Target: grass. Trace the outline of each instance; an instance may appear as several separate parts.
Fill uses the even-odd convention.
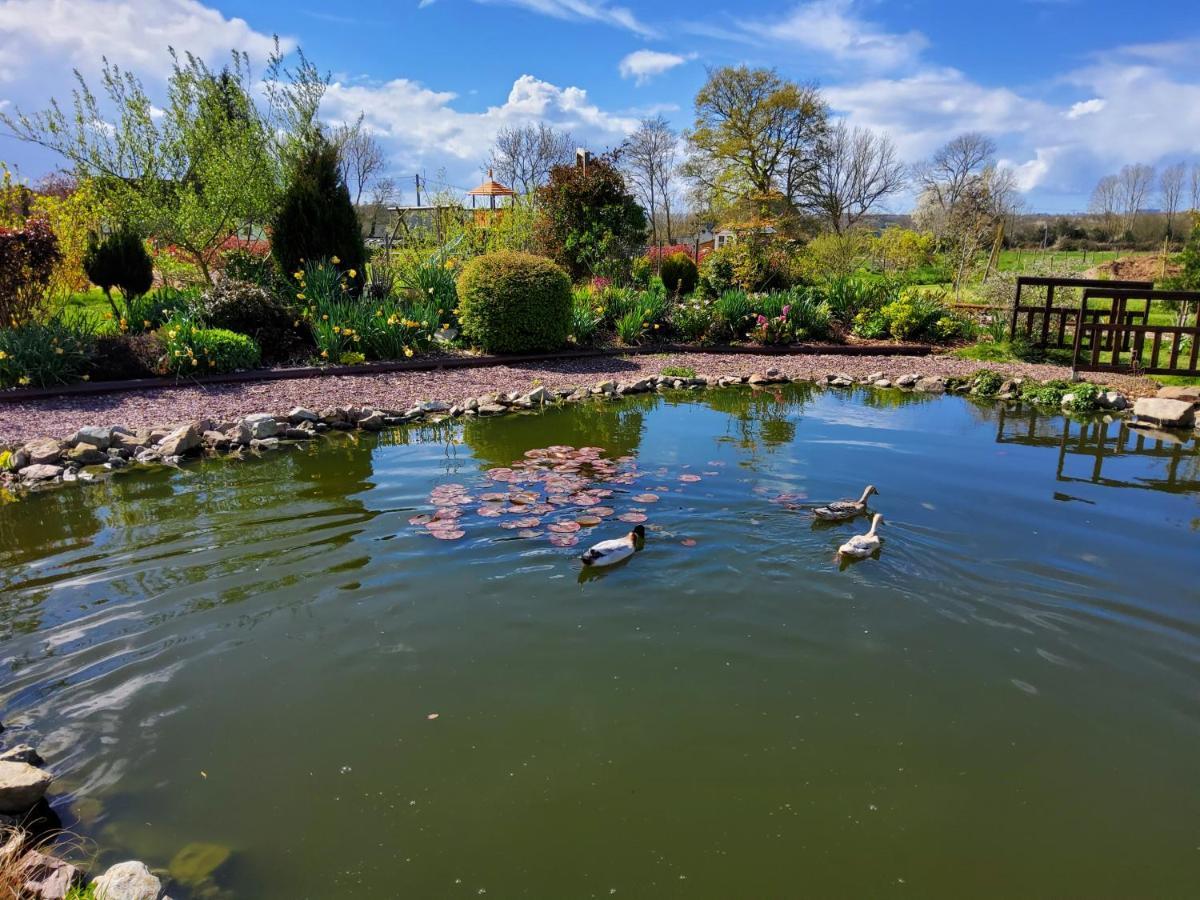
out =
[[[664,377],[673,378],[694,378],[696,375],[696,371],[693,367],[679,366],[667,366],[662,369],[661,373]]]

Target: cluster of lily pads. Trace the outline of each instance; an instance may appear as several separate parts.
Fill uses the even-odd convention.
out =
[[[681,486],[701,482],[705,476],[716,476],[717,470],[700,474],[685,472],[675,477],[676,485],[656,484],[653,489],[635,493],[640,480],[668,481],[670,472],[664,468],[648,471],[639,470],[635,456],[607,458],[603,448],[558,445],[526,451],[523,458],[509,465],[485,470],[474,491],[462,483],[439,484],[432,490],[428,501],[435,511],[416,514],[408,522],[440,540],[453,541],[466,537],[468,525],[483,525],[487,519],[499,519],[498,526],[525,540],[546,537],[555,547],[572,547],[579,543],[579,536],[610,518],[632,525],[646,522],[648,505],[658,502],[662,494],[683,490]],[[619,511],[617,507],[627,500],[633,503]]]

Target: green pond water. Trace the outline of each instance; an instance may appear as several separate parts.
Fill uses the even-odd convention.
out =
[[[893,392],[828,392],[798,387],[656,396],[369,437],[342,435],[256,459],[133,473],[0,506],[0,709],[5,741],[37,743],[58,775],[54,808],[110,862],[135,857],[176,873],[173,897],[326,898],[441,897],[1195,897],[1200,889],[1200,455],[1195,444],[1146,440],[1120,426]],[[879,557],[840,568],[835,548],[867,522],[815,528],[803,505],[859,493],[874,482],[885,540]],[[623,534],[642,510],[649,530],[644,550],[606,576],[581,580],[577,554],[594,541]],[[596,513],[603,524],[573,533],[548,526]],[[445,537],[434,539],[424,517],[459,514]]]

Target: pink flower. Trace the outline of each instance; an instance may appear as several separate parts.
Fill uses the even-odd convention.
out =
[[[781,311],[781,318],[786,319],[790,311],[790,305],[785,305]]]
[[[768,319],[760,313],[757,317],[757,324],[760,326],[764,326],[768,324]]]

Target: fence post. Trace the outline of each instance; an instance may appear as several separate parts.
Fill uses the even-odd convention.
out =
[[[1013,304],[1013,309],[1010,330],[1010,341],[1015,340],[1022,290],[1022,286],[1023,278],[1019,276],[1016,283],[1016,292]]]

